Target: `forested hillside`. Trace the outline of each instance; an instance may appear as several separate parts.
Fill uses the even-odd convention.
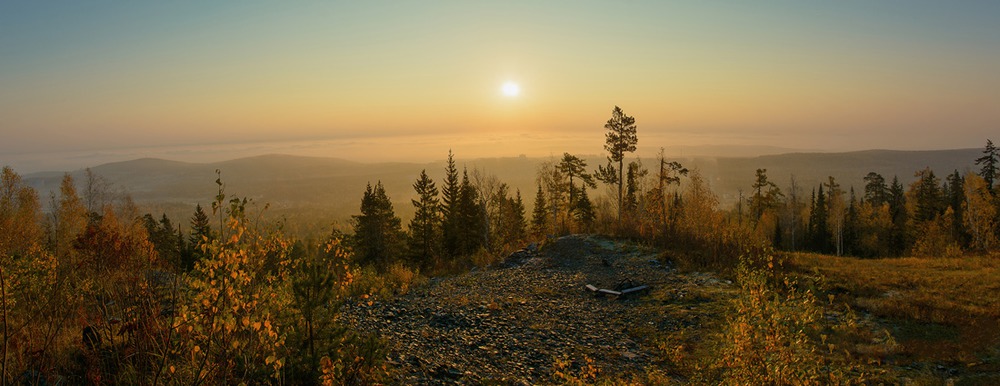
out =
[[[468,275],[450,290],[471,296],[477,279],[506,281],[505,275],[547,275],[567,283],[560,287],[536,287],[535,299],[560,308],[573,299],[560,293],[584,290],[584,281],[624,274],[653,283],[704,283],[695,272],[711,271],[736,287],[699,293],[708,309],[685,325],[634,327],[629,338],[638,340],[648,367],[603,380],[618,383],[677,382],[710,383],[836,383],[901,382],[909,377],[997,380],[1000,317],[989,297],[997,282],[977,283],[955,297],[939,291],[955,278],[927,270],[936,280],[920,282],[895,262],[852,263],[799,251],[882,259],[905,256],[943,260],[963,277],[995,278],[1000,235],[997,187],[998,151],[989,140],[983,150],[917,153],[950,169],[939,171],[918,163],[907,177],[894,174],[916,153],[868,152],[840,155],[793,155],[717,161],[714,171],[669,158],[664,150],[652,161],[630,158],[638,143],[635,119],[616,107],[607,123],[606,157],[599,162],[567,153],[542,161],[524,159],[460,162],[450,153],[444,165],[360,164],[339,160],[273,156],[203,165],[146,159],[63,175],[56,186],[49,175],[26,179],[5,167],[0,192],[0,303],[3,313],[2,375],[5,382],[56,383],[236,384],[241,382],[363,384],[410,379],[398,372],[451,371],[446,366],[415,369],[386,354],[395,343],[381,331],[362,329],[341,318],[342,308],[384,307],[414,288],[440,290],[439,276]],[[490,369],[492,376],[561,382],[596,381],[607,361],[592,362],[600,352],[579,346],[573,358],[535,358],[532,366],[551,360],[553,368],[530,376],[518,375],[519,367]],[[555,248],[562,235],[599,234],[622,241],[621,248],[644,248],[638,260],[621,258],[610,246],[591,247],[586,266]],[[674,313],[685,295],[658,287],[634,300],[645,313]],[[758,163],[732,205],[721,205],[715,182],[753,162]],[[265,214],[298,205],[315,211],[322,231],[309,233],[292,218]],[[180,217],[142,209],[166,194],[196,206]],[[515,312],[517,287],[481,301],[482,311]],[[879,265],[898,271],[889,288],[852,281]],[[536,271],[511,270],[511,261],[534,256],[540,244],[543,254]],[[958,335],[929,343],[911,330],[938,327]],[[775,171],[848,174],[794,178],[787,187],[776,182]],[[689,277],[644,274],[646,264],[666,264]],[[956,355],[934,356],[921,346],[954,348]],[[316,208],[350,211],[343,223]],[[878,296],[901,297],[895,309]],[[630,283],[606,293],[622,298]],[[599,339],[560,332],[559,339]],[[943,366],[948,372],[920,373],[929,366]],[[469,275],[470,270],[501,270],[487,275]],[[916,270],[941,265],[918,262]],[[523,318],[542,317],[538,308]]]

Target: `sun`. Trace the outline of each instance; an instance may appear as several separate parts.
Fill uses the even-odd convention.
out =
[[[520,88],[518,84],[512,81],[507,81],[502,85],[501,90],[503,94],[508,97],[514,97],[518,96],[520,92]]]

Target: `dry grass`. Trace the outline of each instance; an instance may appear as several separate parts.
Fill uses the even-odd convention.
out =
[[[868,260],[811,254],[793,254],[788,261],[793,272],[820,276],[826,281],[820,286],[836,300],[830,302],[862,311],[876,318],[899,344],[898,352],[886,359],[907,369],[949,369],[936,376],[978,379],[974,383],[1000,382],[1000,286],[1000,259],[993,257],[873,259]]]

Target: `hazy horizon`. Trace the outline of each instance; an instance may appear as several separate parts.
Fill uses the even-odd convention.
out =
[[[874,2],[717,4],[646,2],[613,3],[585,2],[478,4],[459,2],[411,3],[127,3],[101,2],[0,3],[0,133],[0,161],[25,171],[63,169],[84,161],[115,160],[120,154],[198,160],[213,154],[283,153],[388,161],[441,159],[450,147],[465,158],[602,152],[604,124],[616,104],[637,119],[640,155],[647,156],[659,148],[725,146],[831,151],[871,149],[947,149],[980,147],[1000,126],[1000,2]]]

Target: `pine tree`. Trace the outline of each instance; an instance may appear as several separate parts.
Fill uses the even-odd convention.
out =
[[[534,204],[532,220],[532,233],[535,238],[542,238],[547,234],[549,225],[548,222],[548,210],[542,186],[539,184]]]
[[[576,199],[575,195],[576,187],[575,179],[580,180],[580,190],[585,190],[588,188],[596,188],[596,184],[593,176],[586,172],[587,162],[575,156],[564,152],[564,156],[560,163],[556,166],[563,176],[568,177],[569,203],[570,209],[576,205]]]
[[[611,117],[604,126],[607,130],[604,148],[609,154],[607,167],[599,166],[596,178],[610,185],[618,185],[618,221],[620,227],[623,211],[624,181],[624,165],[625,153],[630,153],[636,151],[637,139],[636,134],[637,130],[634,117],[626,115],[620,107],[615,106]],[[614,162],[618,164],[617,170],[614,166]]]
[[[426,170],[422,170],[418,180],[412,185],[419,198],[411,200],[415,210],[415,214],[409,225],[409,251],[411,260],[415,265],[426,267],[435,266],[438,255],[438,247],[441,243],[439,235],[441,226],[440,207],[437,188],[435,184],[426,173]]]
[[[779,203],[779,198],[784,196],[774,182],[768,180],[766,173],[767,169],[757,169],[756,171],[754,184],[752,185],[753,193],[750,204],[755,226],[766,210],[771,209]]]
[[[998,168],[998,162],[1000,162],[1000,153],[994,145],[988,138],[986,146],[982,153],[985,155],[975,160],[975,165],[982,165],[979,174],[987,184],[988,188],[992,194],[996,194],[994,183],[997,178]]]
[[[361,203],[361,215],[353,216],[354,222],[354,238],[355,256],[360,263],[374,265],[379,268],[385,268],[398,258],[402,248],[403,234],[401,228],[401,220],[395,215],[392,204],[385,192],[380,180],[374,187],[368,184]]]

